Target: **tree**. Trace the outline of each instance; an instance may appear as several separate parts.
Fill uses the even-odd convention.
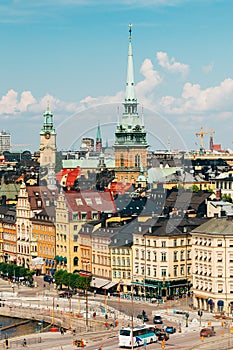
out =
[[[59,285],[61,290],[62,289],[63,279],[63,275],[67,272],[64,270],[58,270],[54,275],[55,282],[58,287]]]
[[[194,194],[195,193],[199,192],[199,187],[195,184],[191,186],[191,190]]]
[[[222,198],[224,201],[232,203],[232,199],[230,195],[224,194],[223,193]]]

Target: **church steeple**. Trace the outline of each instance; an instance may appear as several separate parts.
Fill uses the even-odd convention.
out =
[[[102,142],[101,131],[99,123],[98,124],[97,132],[96,141],[96,152],[97,152],[101,153],[102,151]]]
[[[135,91],[133,60],[132,37],[132,24],[129,24],[129,34],[128,57],[127,71],[126,88],[125,98],[123,103],[124,107],[124,111],[120,120],[118,120],[115,135],[115,141],[114,145],[115,153],[115,172],[118,179],[122,182],[130,182],[134,183],[140,174],[141,167],[145,173],[147,165],[147,150],[148,146],[146,138],[146,132],[144,126],[144,120],[139,117],[137,109],[138,104]]]
[[[50,162],[55,168],[56,152],[56,134],[53,122],[53,113],[51,112],[49,104],[48,104],[46,110],[43,115],[43,124],[42,128],[40,132],[40,164],[41,168],[46,166],[48,169]]]
[[[133,59],[132,38],[132,24],[129,24],[129,36],[128,57],[127,73],[126,88],[125,99],[123,105],[124,103],[124,112],[122,118],[122,123],[124,126],[128,126],[130,128],[137,126],[135,125],[140,125],[140,119],[138,115],[137,109],[137,105],[138,105],[135,91],[134,74]]]
[[[41,133],[54,132],[55,130],[54,131],[53,120],[53,114],[50,109],[49,103],[48,102],[47,108],[43,115],[44,118],[43,125],[41,132]]]

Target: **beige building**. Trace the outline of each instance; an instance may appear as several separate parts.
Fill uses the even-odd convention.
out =
[[[214,218],[192,231],[192,263],[193,269],[192,273],[193,279],[193,298],[195,307],[204,309],[206,310],[211,308],[216,311],[232,312],[233,298],[233,223],[232,216],[224,217]]]
[[[185,293],[190,289],[191,281],[191,239],[190,232],[193,223],[188,219],[179,220],[175,219],[156,218],[152,218],[143,223],[138,226],[138,230],[133,232],[133,244],[132,248],[133,254],[133,262],[132,283],[134,287],[134,293],[139,294],[162,297],[171,296]]]

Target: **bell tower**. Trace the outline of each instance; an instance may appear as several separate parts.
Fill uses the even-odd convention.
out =
[[[46,111],[45,111],[43,115],[44,119],[43,126],[40,132],[40,166],[49,168],[49,167],[53,166],[53,168],[55,168],[56,158],[56,135],[53,123],[53,113],[50,111],[49,104]]]
[[[139,175],[143,173],[146,177],[147,165],[147,151],[148,145],[146,139],[146,130],[145,132],[143,117],[139,117],[137,109],[138,104],[135,92],[132,43],[132,24],[129,24],[129,36],[128,59],[127,75],[125,99],[123,103],[124,107],[124,111],[120,121],[118,121],[117,127],[115,133],[115,141],[114,145],[115,155],[115,172],[118,182],[127,183],[135,183]]]

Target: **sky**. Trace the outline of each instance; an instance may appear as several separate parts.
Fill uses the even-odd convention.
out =
[[[40,141],[39,135],[43,122],[43,114],[48,104],[54,114],[54,124],[56,129],[58,150],[80,148],[82,137],[96,137],[98,122],[101,127],[103,143],[113,144],[116,124],[123,111],[126,81],[129,23],[133,23],[132,34],[135,85],[139,115],[143,114],[150,150],[165,149],[198,149],[200,141],[196,134],[202,126],[205,132],[212,132],[216,144],[222,143],[222,149],[232,149],[233,131],[233,49],[232,41],[233,25],[232,17],[233,9],[233,0],[32,0],[0,0],[0,40],[1,44],[0,73],[0,129],[10,132],[14,146],[13,150],[22,149],[38,150]],[[204,146],[208,149],[210,134],[204,136]]]

